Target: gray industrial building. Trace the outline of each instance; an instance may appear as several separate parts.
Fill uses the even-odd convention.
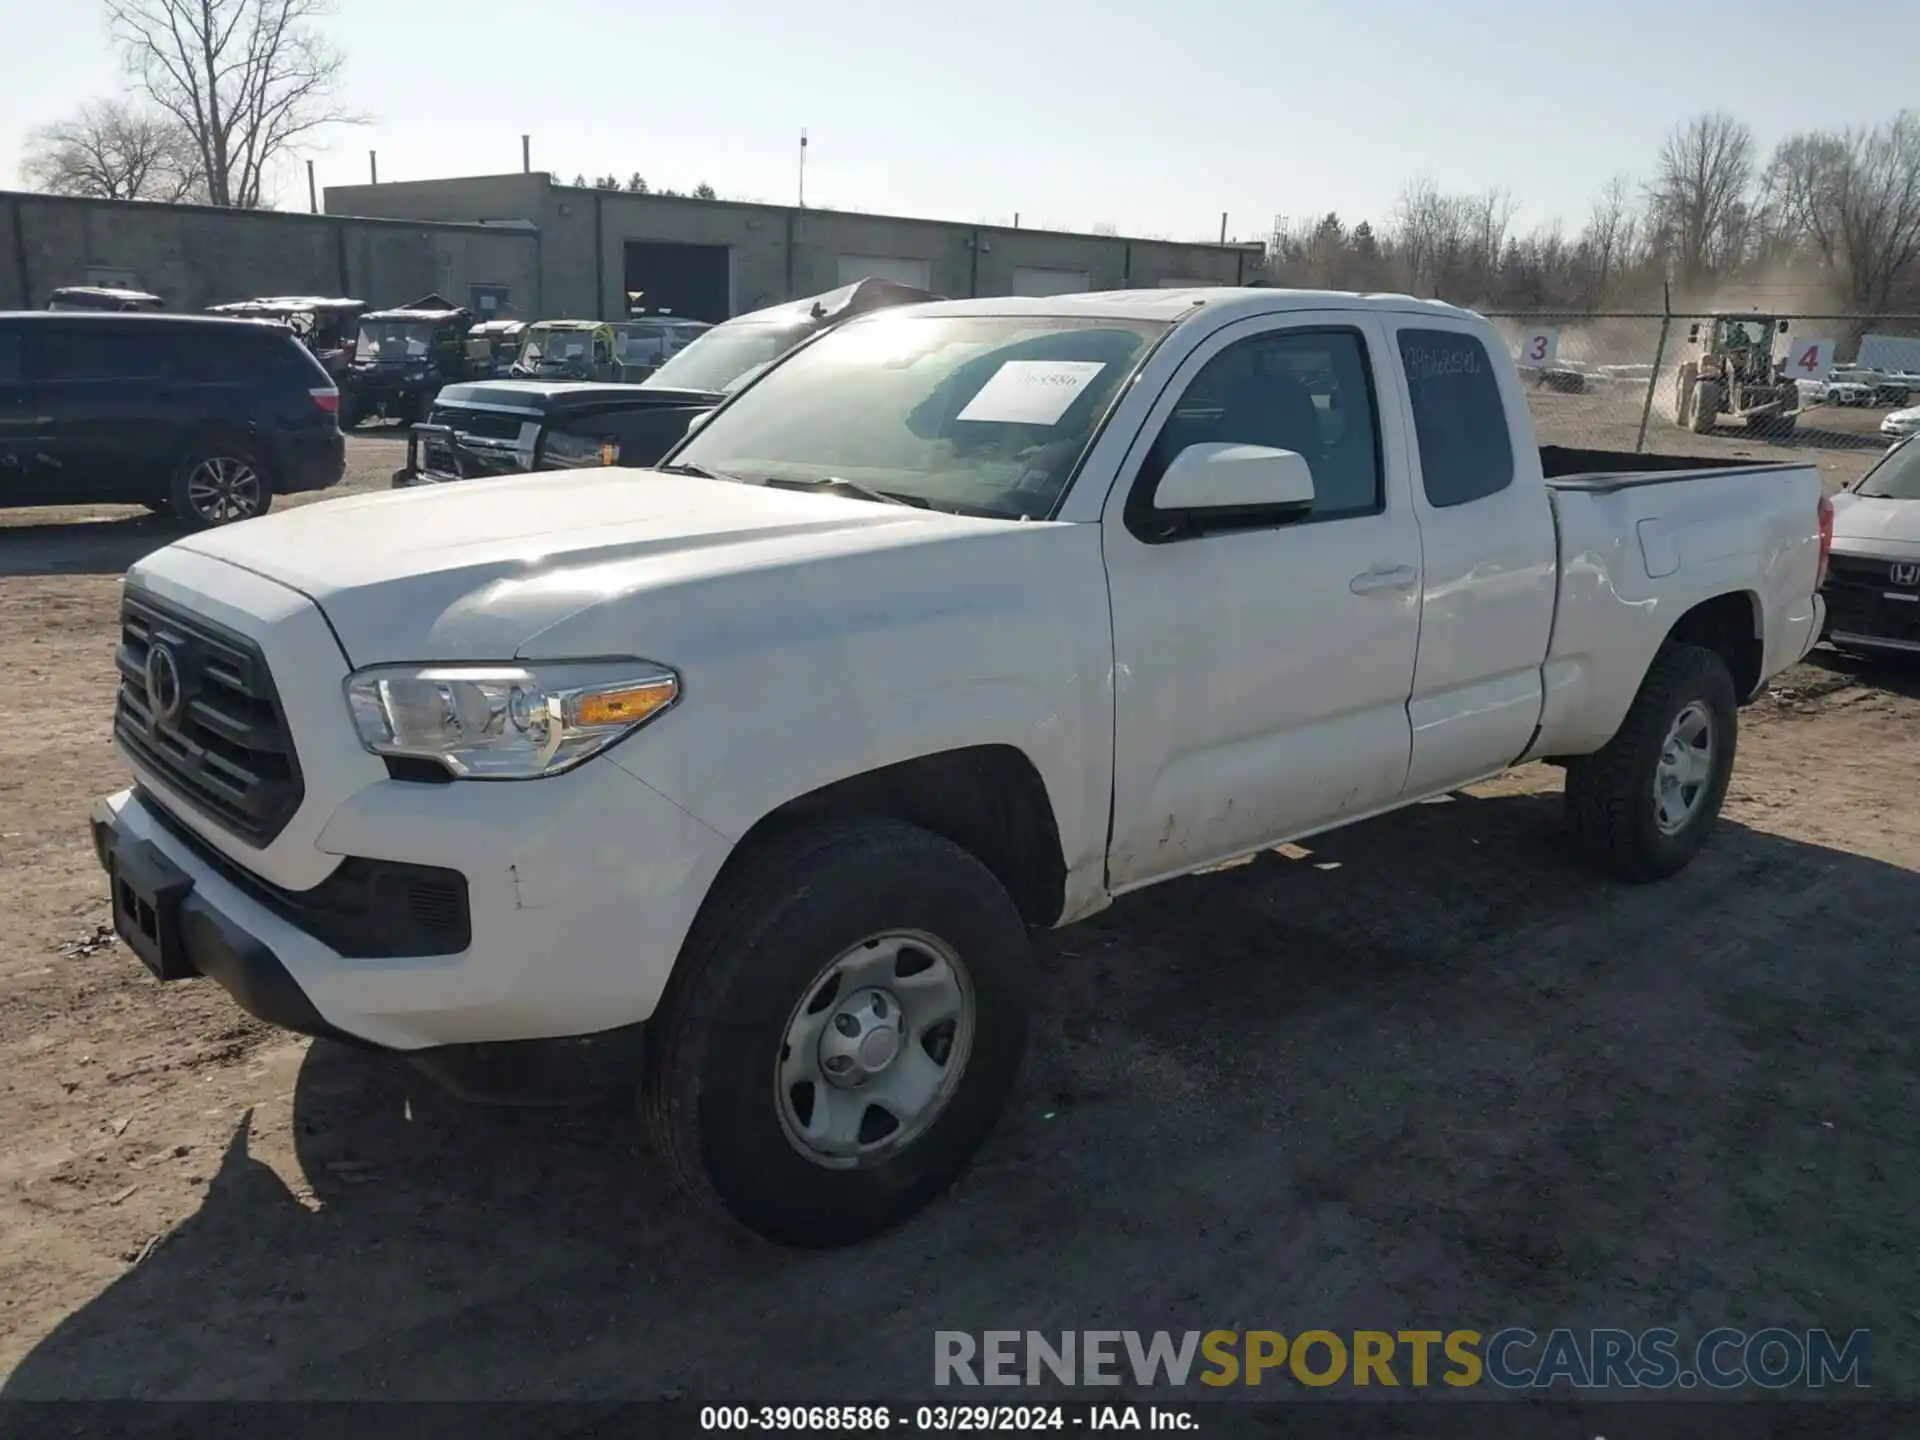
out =
[[[1194,244],[965,224],[858,213],[597,190],[556,184],[546,172],[326,188],[328,215],[385,217],[420,221],[530,224],[539,237],[539,282],[530,295],[516,290],[504,301],[524,316],[615,318],[627,314],[627,295],[642,292],[646,306],[713,321],[873,275],[956,297],[1171,285],[1248,283],[1259,270],[1261,246]],[[488,308],[488,291],[472,296],[478,307]]]
[[[713,321],[874,275],[952,296],[1057,293],[1091,289],[1252,283],[1260,270],[1261,246],[1177,243],[557,186],[544,172],[495,176],[327,188],[324,215],[75,198],[0,191],[0,308],[42,308],[55,288],[83,283],[149,290],[181,312],[254,295],[309,293],[350,296],[389,306],[435,291],[490,315],[621,318],[636,291],[648,307]]]

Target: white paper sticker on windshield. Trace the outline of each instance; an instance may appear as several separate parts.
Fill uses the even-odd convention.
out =
[[[1105,367],[1104,362],[1038,361],[1006,361],[957,416],[961,420],[1052,426],[1057,423],[1076,397]]]

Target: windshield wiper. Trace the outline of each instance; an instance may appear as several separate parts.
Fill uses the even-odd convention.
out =
[[[837,477],[829,477],[817,480],[796,480],[781,478],[770,478],[762,481],[767,487],[802,491],[830,493],[882,503],[901,505],[922,509],[933,509],[931,502],[922,497],[875,489]]]
[[[723,472],[716,472],[697,465],[685,463],[664,463],[651,467],[660,471],[706,479],[745,483],[742,477]]]

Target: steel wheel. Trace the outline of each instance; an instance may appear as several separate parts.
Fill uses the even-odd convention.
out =
[[[187,503],[194,517],[209,525],[220,525],[250,518],[262,513],[265,490],[259,474],[249,462],[233,456],[211,456],[200,461],[188,474],[185,487]]]
[[[1674,719],[1661,748],[1654,784],[1657,827],[1663,835],[1675,835],[1690,822],[1712,777],[1714,762],[1714,739],[1712,715],[1703,701],[1694,701],[1685,706]]]
[[[971,1052],[975,1023],[973,986],[964,964],[949,946],[927,933],[902,931],[879,935],[844,953],[819,973],[788,1021],[776,1073],[776,1104],[786,1138],[807,1159],[828,1169],[845,1169],[878,1162],[909,1144],[932,1125],[954,1095]]]

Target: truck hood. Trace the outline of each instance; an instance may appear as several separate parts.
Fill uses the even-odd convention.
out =
[[[884,504],[643,470],[593,468],[341,498],[193,536],[175,543],[290,586],[320,605],[354,666],[386,662],[574,658],[616,650],[568,651],[587,632],[597,647],[629,633],[623,653],[645,654],[646,628],[628,630],[628,609],[687,618],[686,609],[712,603],[715,586],[731,587],[718,606],[736,609],[750,595],[763,620],[802,593],[825,600],[819,576],[795,580],[793,569],[1030,527]]]

